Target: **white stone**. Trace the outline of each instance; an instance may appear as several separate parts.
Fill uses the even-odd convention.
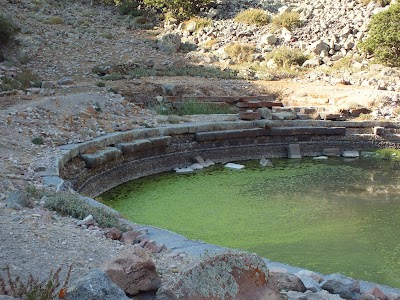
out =
[[[356,158],[360,156],[358,151],[344,151],[342,154],[343,157],[348,158]]]
[[[324,160],[329,158],[326,156],[316,156],[318,157],[313,157],[313,159],[318,160]]]
[[[200,170],[204,168],[205,167],[201,164],[199,163],[195,163],[193,164],[188,168],[190,168],[194,170]]]
[[[239,170],[237,169],[242,169],[246,166],[242,165],[233,163],[228,163],[224,166],[227,168]]]
[[[261,166],[266,167],[273,167],[273,166],[272,162],[264,157],[262,157],[262,158],[259,163],[260,163]]]
[[[191,168],[189,167],[188,167],[184,168],[176,168],[175,171],[177,173],[187,173],[195,171]]]

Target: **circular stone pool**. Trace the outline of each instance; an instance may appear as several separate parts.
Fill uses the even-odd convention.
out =
[[[220,165],[189,174],[165,173],[136,180],[113,189],[100,196],[108,205],[118,210],[127,218],[137,223],[152,225],[180,233],[192,239],[199,239],[213,244],[250,251],[272,260],[325,273],[339,272],[355,278],[376,282],[400,288],[400,162],[377,159],[363,159],[347,160],[340,158],[330,158],[326,160],[303,159],[299,160],[273,159],[274,168],[262,167],[255,161],[241,162],[247,167],[242,170],[229,170]]]

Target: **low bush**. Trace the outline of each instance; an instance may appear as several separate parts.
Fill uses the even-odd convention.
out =
[[[334,62],[332,66],[333,69],[338,70],[346,70],[351,69],[352,63],[352,59],[348,57],[344,57],[339,60]]]
[[[43,23],[45,24],[56,25],[64,24],[64,22],[62,18],[57,16],[53,16],[45,20],[44,21]]]
[[[202,77],[207,78],[234,79],[237,78],[237,72],[229,70],[222,70],[218,68],[214,67],[206,66],[196,66],[188,65],[190,66],[178,67],[173,67],[163,70],[159,70],[143,68],[136,68],[132,69],[129,73],[132,78],[138,78],[156,76],[166,76],[170,77],[179,76]]]
[[[66,273],[66,277],[61,285],[60,281],[60,273],[62,269],[60,266],[54,273],[51,269],[48,279],[42,281],[35,278],[30,274],[26,282],[22,282],[18,276],[14,278],[11,274],[9,265],[4,268],[8,277],[4,278],[0,277],[0,295],[8,295],[12,297],[29,300],[44,300],[63,299],[65,296],[69,279],[72,271],[72,266],[70,266]]]
[[[291,12],[285,12],[276,16],[272,19],[272,27],[274,31],[278,29],[285,28],[289,30],[293,30],[293,29],[301,26],[302,24],[299,13],[290,11]]]
[[[14,38],[16,33],[17,33],[17,29],[13,23],[12,21],[2,15],[0,15],[0,44],[2,45],[6,45],[11,42]]]
[[[206,102],[188,101],[183,104],[183,106],[178,111],[179,116],[180,115],[185,115],[208,114],[230,114],[234,113],[234,109],[230,106],[227,104],[212,103]]]
[[[122,75],[119,73],[110,73],[112,74],[108,74],[102,77],[103,80],[114,81],[123,79],[123,75]]]
[[[91,214],[100,226],[104,228],[108,228],[113,227],[120,228],[121,230],[125,230],[125,228],[120,222],[117,215],[103,208],[99,207],[95,207],[88,204],[81,199],[74,195],[66,193],[55,193],[47,196],[45,207],[48,209],[56,211],[63,215],[68,215],[78,219],[83,219],[90,214]]]
[[[150,8],[155,8],[163,12],[168,13],[175,18],[179,20],[185,20],[196,14],[198,12],[210,2],[210,0],[143,0],[143,3]]]
[[[269,54],[267,58],[270,59],[272,58],[276,64],[280,67],[288,68],[294,65],[300,65],[300,66],[309,58],[300,51],[302,50],[296,49],[292,49],[283,46],[275,49]]]
[[[374,60],[379,63],[394,67],[400,66],[400,2],[395,3],[397,4],[390,5],[389,9],[383,11],[377,14],[372,16],[371,21],[369,25],[368,38],[358,45],[359,49],[367,54],[374,56]]]
[[[40,87],[42,82],[38,76],[31,71],[27,69],[24,69],[14,77],[2,77],[0,81],[0,91],[9,91],[17,89],[18,90],[23,90],[32,87]]]
[[[40,145],[44,144],[43,138],[39,136],[35,137],[33,137],[31,141],[32,143],[36,145]]]
[[[253,55],[255,52],[255,46],[249,44],[233,43],[234,44],[230,44],[225,47],[225,53],[229,55],[233,60],[240,62],[245,62],[245,61],[249,62],[253,60]]]
[[[260,9],[249,9],[239,13],[236,15],[234,20],[238,23],[242,23],[252,25],[263,26],[269,24],[271,20],[270,19],[269,15],[264,10]]]

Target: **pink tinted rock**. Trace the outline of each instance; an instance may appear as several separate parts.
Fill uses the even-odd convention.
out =
[[[154,242],[152,241],[150,241],[143,247],[153,253],[159,253],[164,249],[164,245],[163,244],[159,245],[158,245]]]
[[[131,295],[135,295],[141,292],[157,290],[160,285],[161,281],[156,271],[156,267],[150,257],[148,251],[139,246],[135,246],[121,253],[114,259],[106,263],[102,268],[106,272],[110,279],[128,294]]]
[[[379,288],[375,287],[370,290],[371,291],[366,292],[366,294],[368,294],[372,295],[377,298],[381,300],[388,300],[388,298]]]
[[[163,283],[157,294],[157,299],[201,300],[214,299],[239,300],[245,299],[260,300],[276,300],[281,299],[279,291],[269,284],[268,279],[268,270],[263,260],[259,257],[252,254],[234,251],[227,251],[204,259],[191,264],[186,269],[182,271],[178,279]]]
[[[122,231],[120,229],[113,227],[112,228],[108,228],[107,230],[106,237],[114,240],[118,240],[121,236],[122,235]]]
[[[124,243],[124,244],[129,245],[133,244],[135,240],[140,234],[139,232],[132,230],[122,233],[120,240]]]

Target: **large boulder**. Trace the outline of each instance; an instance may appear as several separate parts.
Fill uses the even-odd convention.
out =
[[[158,291],[157,296],[157,300],[173,300],[177,299],[184,300],[229,299],[276,300],[281,299],[279,292],[272,286],[268,283],[268,270],[263,260],[259,257],[255,255],[247,253],[234,251],[228,251],[209,257],[205,258],[190,265],[182,272],[177,280],[164,283]]]
[[[337,274],[332,274],[325,277],[325,281],[321,282],[321,287],[331,293],[340,295],[343,299],[352,299],[354,295],[360,292],[360,286],[359,282],[351,278],[345,276],[341,274],[335,273]]]
[[[98,270],[93,270],[77,281],[73,286],[69,288],[65,299],[68,300],[127,300],[129,299],[123,291],[115,284],[111,280],[104,271]]]
[[[160,285],[161,281],[156,271],[156,267],[150,257],[149,253],[138,245],[137,245],[121,253],[115,258],[105,264],[102,268],[111,279],[115,283],[129,295],[135,295],[141,292],[157,290]]]
[[[319,55],[324,51],[329,51],[330,49],[330,48],[329,44],[325,43],[326,42],[319,40],[321,41],[318,41],[309,46],[309,50],[313,52],[318,55]]]
[[[157,45],[160,50],[167,53],[177,53],[179,50],[181,46],[181,38],[179,34],[177,33],[166,33],[168,34],[161,35],[158,39]]]

